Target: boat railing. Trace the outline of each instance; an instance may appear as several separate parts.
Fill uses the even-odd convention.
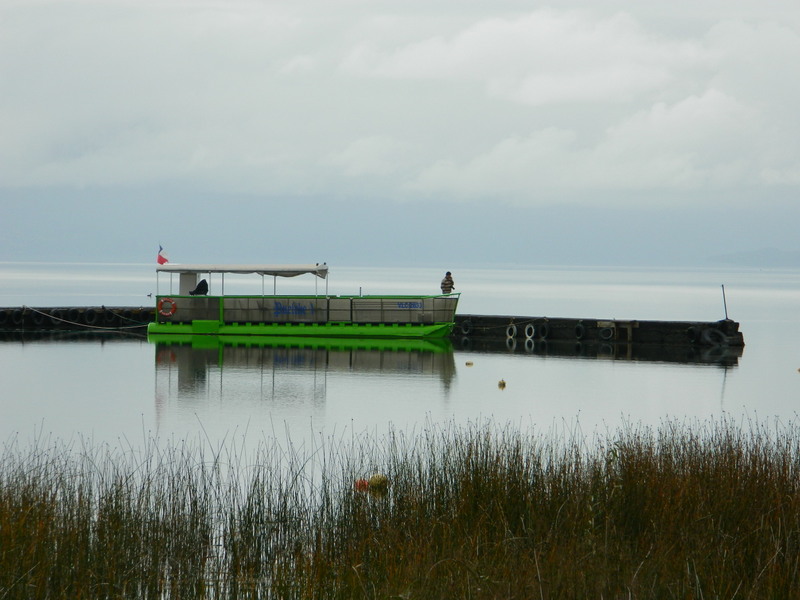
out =
[[[198,296],[158,296],[156,318],[159,323],[187,323],[199,320],[212,320],[224,323],[397,323],[429,324],[453,322],[459,295],[455,294],[431,296]]]

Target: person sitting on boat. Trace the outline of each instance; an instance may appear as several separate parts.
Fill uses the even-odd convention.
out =
[[[195,289],[189,292],[189,295],[207,295],[209,289],[207,281],[203,278],[198,284]]]
[[[441,282],[441,290],[443,294],[450,294],[454,288],[454,281],[452,277],[451,272],[447,271],[445,276]]]

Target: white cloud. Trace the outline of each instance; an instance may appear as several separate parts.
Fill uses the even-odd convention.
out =
[[[751,165],[758,158],[752,147],[752,140],[759,130],[759,117],[757,111],[716,90],[711,90],[700,96],[692,96],[672,105],[656,104],[649,110],[636,114],[617,126],[610,128],[604,141],[594,152],[603,160],[606,177],[605,185],[641,188],[655,187],[726,186],[757,183]]]
[[[578,151],[573,151],[575,136],[572,132],[550,128],[522,137],[517,136],[503,140],[485,153],[461,165],[451,160],[441,160],[422,173],[410,187],[428,194],[447,192],[470,198],[491,197],[497,199],[508,198],[510,194],[517,198],[522,194],[533,197],[538,193],[569,182],[569,165],[565,161],[574,162]],[[540,176],[546,172],[546,179]]]
[[[317,64],[317,60],[313,57],[308,55],[302,55],[300,56],[294,56],[283,62],[279,68],[279,72],[282,74],[291,74],[308,72],[314,69]]]
[[[543,196],[551,199],[554,192],[583,192],[588,198],[595,191],[624,190],[683,189],[759,184],[758,158],[751,144],[752,136],[758,133],[758,120],[756,112],[715,89],[699,97],[691,97],[672,105],[658,104],[627,119],[609,129],[595,146],[582,146],[576,132],[549,128],[521,137],[517,136],[502,141],[484,153],[460,164],[453,161],[438,161],[422,174],[410,187],[428,193],[451,193],[461,197],[475,198],[496,196],[513,199],[518,202],[539,202]]]
[[[434,37],[392,49],[383,50],[375,44],[361,44],[352,50],[342,64],[345,69],[358,75],[404,79],[464,80],[481,82],[488,92],[499,97],[534,106],[563,102],[629,101],[641,94],[659,89],[668,84],[686,69],[708,68],[712,58],[697,42],[669,40],[645,31],[633,18],[623,13],[599,18],[587,12],[557,11],[547,9],[513,18],[483,20],[448,38]]]
[[[374,136],[356,140],[342,151],[330,155],[325,161],[329,164],[340,168],[347,176],[354,177],[369,175],[391,175],[407,164],[410,151],[409,145],[388,137]]]

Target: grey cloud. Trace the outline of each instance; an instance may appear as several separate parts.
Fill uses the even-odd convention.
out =
[[[0,187],[175,185],[223,193],[341,197],[373,195],[387,202],[420,198],[539,206],[566,198],[592,204],[630,197],[626,191],[726,189],[738,186],[791,186],[800,184],[800,86],[793,67],[800,62],[800,41],[795,3],[772,0],[769,11],[752,11],[745,2],[640,7],[616,1],[574,2],[569,9],[538,9],[522,2],[387,3],[302,1],[290,4],[253,2],[0,2],[3,32],[0,38]]]

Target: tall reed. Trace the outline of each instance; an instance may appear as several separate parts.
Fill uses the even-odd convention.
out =
[[[587,441],[575,432],[540,434],[489,424],[430,426],[419,432],[354,437],[303,450],[266,441],[251,455],[237,447],[147,443],[140,451],[40,443],[24,448],[14,440],[4,447],[0,461],[0,598],[495,598],[800,598],[800,430],[797,425],[736,424],[724,420],[707,423],[666,422],[657,428],[627,425]],[[377,472],[386,476],[389,485],[355,489],[354,482]]]

